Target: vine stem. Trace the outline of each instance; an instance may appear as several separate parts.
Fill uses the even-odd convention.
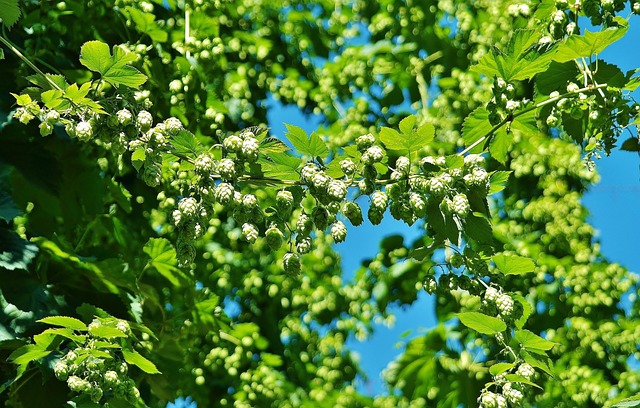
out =
[[[45,78],[49,84],[50,84],[56,89],[62,91],[62,89],[54,82],[42,71],[34,64],[19,50],[10,42],[4,37],[5,36],[0,35],[0,41],[5,45],[15,54],[22,60],[32,69],[38,74]]]
[[[600,92],[602,88],[605,88],[609,85],[605,84],[598,84],[594,86],[587,86],[576,91],[572,92],[568,92],[538,103],[505,118],[497,124],[486,134],[477,140],[458,154],[459,156],[463,156],[479,145],[481,143],[490,137],[503,126],[518,117],[564,98],[570,97],[580,93],[596,90]]]

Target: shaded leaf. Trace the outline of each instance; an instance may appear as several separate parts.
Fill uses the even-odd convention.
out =
[[[126,12],[135,24],[136,30],[144,34],[147,34],[154,42],[163,42],[167,41],[168,33],[162,30],[155,21],[155,16],[151,13],[147,13],[129,6],[125,8]]]
[[[22,214],[22,211],[18,208],[13,199],[11,195],[5,190],[0,190],[0,219],[7,221],[11,221],[16,217]]]
[[[17,22],[20,17],[21,13],[18,4],[18,0],[0,0],[0,18],[3,24],[9,27],[13,26]]]
[[[636,152],[640,151],[640,140],[636,137],[630,137],[630,138],[624,141],[621,146],[620,149],[624,151]]]
[[[172,153],[188,156],[195,159],[201,150],[201,146],[200,143],[192,133],[186,130],[181,130],[175,135],[171,137],[169,142],[173,148]]]
[[[176,251],[170,242],[164,238],[150,238],[143,250],[150,258],[150,259],[145,268],[152,267],[156,269],[162,276],[175,286],[180,286],[180,279],[185,279],[186,277],[182,271],[177,266]]]
[[[0,227],[0,267],[9,270],[21,269],[26,270],[28,266],[37,254],[38,250],[37,246],[23,239],[16,233],[8,229]]]

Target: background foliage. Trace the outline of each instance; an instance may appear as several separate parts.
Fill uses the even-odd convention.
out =
[[[579,199],[597,178],[591,159],[618,146],[638,151],[638,138],[623,136],[638,114],[630,93],[639,84],[633,72],[624,73],[596,55],[627,32],[626,16],[640,8],[636,1],[530,1],[319,2],[215,1],[70,1],[65,2],[1,1],[5,43],[0,96],[0,250],[0,354],[0,398],[8,406],[162,406],[180,396],[190,396],[201,406],[499,406],[584,407],[609,406],[638,392],[638,372],[628,366],[640,339],[636,277],[601,254]],[[333,208],[333,193],[304,178],[303,163],[312,161],[332,178],[350,180],[339,161],[349,156],[358,165],[356,175],[373,184],[351,182],[348,199],[359,203],[369,223],[386,214],[387,196],[358,192],[383,186],[392,203],[388,215],[425,226],[415,243],[389,237],[380,243],[380,253],[345,281],[332,245],[343,232],[321,226],[316,208]],[[362,372],[344,342],[369,336],[373,322],[393,322],[390,305],[412,305],[422,285],[436,297],[439,326],[407,344],[403,353],[384,373],[390,393],[374,397],[362,396],[353,385]],[[322,124],[312,136],[290,125],[287,137],[296,154],[258,128],[252,128],[261,153],[247,153],[245,128],[265,125],[269,97],[322,117]],[[285,185],[295,201],[292,230],[301,211],[313,215],[316,228],[298,275],[285,253],[304,253],[299,241],[285,230],[285,246],[275,245],[267,223],[244,227],[257,214],[269,220],[284,213],[277,192]],[[262,207],[247,215],[221,204],[219,182],[206,186],[204,153],[218,164],[228,158],[243,166],[216,171],[239,192],[253,194]],[[451,202],[463,188],[468,206],[441,205],[433,181],[456,176]],[[206,197],[206,187],[217,195],[200,219],[186,198]],[[410,178],[428,181],[423,214],[412,193],[420,190]],[[376,166],[361,166],[373,155],[370,144],[384,145],[384,159]],[[436,265],[433,251],[448,245],[447,265]],[[476,181],[462,181],[465,174],[491,178],[488,192]],[[38,75],[13,49],[51,76]],[[242,149],[233,149],[230,135],[243,135]],[[340,208],[339,222],[358,219]],[[486,159],[460,155],[487,151]],[[228,304],[236,305],[237,313],[225,314]],[[404,200],[412,212],[393,205]],[[403,157],[409,158],[410,168],[403,173]],[[372,133],[374,142],[357,138]]]

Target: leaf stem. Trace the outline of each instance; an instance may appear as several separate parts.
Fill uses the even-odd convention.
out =
[[[605,84],[588,85],[574,92],[567,92],[565,93],[538,103],[515,113],[512,115],[505,118],[497,124],[486,134],[477,140],[458,154],[458,156],[463,156],[468,153],[482,142],[489,138],[498,130],[507,123],[511,122],[516,118],[537,109],[564,98],[570,97],[578,94],[582,92],[586,92],[596,90],[600,92],[602,88],[605,88],[609,85]]]
[[[32,69],[38,74],[40,75],[56,89],[59,90],[63,90],[54,82],[42,71],[33,63],[9,41],[2,35],[0,35],[0,41],[5,45],[15,54],[22,60]]]

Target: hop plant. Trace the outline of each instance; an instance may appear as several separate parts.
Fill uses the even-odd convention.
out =
[[[319,171],[313,175],[312,180],[312,185],[317,189],[323,189],[328,186],[330,179],[331,178],[324,173],[325,172]]]
[[[439,197],[445,194],[446,188],[441,177],[435,177],[431,178],[428,183],[428,189],[431,194],[438,197]]]
[[[514,308],[514,302],[512,298],[507,294],[501,294],[496,301],[496,306],[498,310],[501,315],[506,317],[510,316],[513,312]]]
[[[366,134],[356,138],[356,146],[359,151],[362,152],[366,150],[370,147],[375,143],[375,137],[371,134]]]
[[[183,126],[180,120],[174,117],[170,117],[163,122],[165,130],[166,130],[169,135],[174,135],[178,133],[179,131],[183,130]]]
[[[531,365],[527,363],[519,364],[516,374],[524,377],[529,380],[533,378],[535,374],[535,370]]]
[[[235,191],[233,186],[227,183],[221,183],[216,187],[215,194],[217,202],[223,205],[227,205],[233,201]]]
[[[88,381],[77,376],[73,375],[74,376],[70,376],[67,380],[67,384],[69,388],[70,389],[75,392],[86,392],[90,390],[91,389],[91,385]]]
[[[328,226],[330,221],[329,218],[329,213],[325,207],[318,206],[313,209],[312,215],[313,223],[319,231],[324,231]]]
[[[485,391],[480,398],[480,408],[507,408],[507,401],[502,395],[487,391]]]
[[[336,201],[342,201],[345,197],[347,193],[347,189],[345,185],[342,181],[336,180],[331,180],[327,186],[327,193],[329,197]]]
[[[383,218],[383,212],[381,212],[375,208],[374,207],[370,207],[368,211],[368,218],[370,222],[374,225],[379,225],[381,222]]]
[[[151,114],[147,111],[143,110],[139,112],[136,120],[137,124],[141,131],[146,131],[150,129],[153,123],[153,118]]]
[[[309,253],[312,247],[312,241],[310,237],[306,236],[298,236],[296,240],[296,249],[299,254],[304,254]]]
[[[301,213],[298,218],[296,224],[296,228],[297,232],[304,235],[308,235],[311,231],[313,226],[313,222],[311,218],[307,214],[303,213]]]
[[[358,226],[362,224],[363,220],[362,210],[358,204],[354,202],[346,202],[343,207],[342,212],[349,220],[353,226]]]
[[[344,159],[340,161],[340,167],[343,172],[344,173],[349,176],[354,174],[355,173],[357,169],[355,163],[350,159]]]
[[[283,256],[283,264],[284,270],[287,274],[292,275],[299,275],[301,266],[299,254],[288,252]]]
[[[76,125],[75,130],[75,134],[78,139],[82,141],[86,141],[90,140],[93,136],[93,129],[91,123],[87,121],[81,121]]]
[[[332,224],[330,231],[331,235],[333,239],[336,243],[340,243],[342,242],[346,239],[347,231],[346,226],[341,221],[337,220]]]
[[[284,190],[280,190],[276,195],[276,204],[278,211],[284,215],[286,215],[290,213],[293,207],[294,199],[293,195],[290,191]]]
[[[256,138],[246,138],[242,143],[241,153],[241,157],[243,157],[247,162],[252,163],[256,162],[258,158],[259,152],[259,144]]]
[[[462,218],[466,217],[466,216],[470,209],[469,203],[466,195],[461,193],[454,196],[451,203],[451,208],[452,212]]]
[[[195,198],[191,197],[185,197],[180,200],[178,204],[178,210],[185,216],[189,217],[193,217],[197,215],[199,208],[198,202]]]
[[[396,161],[396,171],[401,174],[405,176],[409,174],[411,164],[409,158],[405,156],[400,156]]]
[[[242,149],[243,145],[243,141],[239,136],[235,135],[231,135],[223,140],[223,146],[228,152],[233,153],[239,153]]]
[[[499,291],[495,288],[491,286],[486,289],[484,296],[484,300],[485,300],[492,303],[497,301],[497,300],[500,295]]]
[[[365,195],[372,194],[375,190],[375,183],[370,180],[366,179],[363,179],[358,182],[358,187],[361,193]]]
[[[55,124],[59,121],[60,117],[60,113],[55,110],[48,110],[45,114],[43,118],[44,121],[51,125]]]
[[[196,172],[202,175],[209,175],[214,169],[214,162],[212,156],[206,153],[204,153],[197,157],[194,164]]]
[[[514,387],[513,383],[508,382],[503,385],[502,392],[503,396],[514,406],[520,406],[524,396],[523,397],[523,392]]]
[[[284,239],[284,235],[277,226],[273,225],[265,231],[265,238],[268,246],[274,251],[280,248],[282,244]]]
[[[232,159],[224,158],[218,162],[217,170],[223,180],[234,180],[236,177],[236,168],[235,163]]]
[[[259,234],[257,227],[254,224],[250,223],[244,223],[242,226],[242,234],[245,240],[246,240],[250,243],[254,243],[257,239]]]
[[[380,191],[376,191],[371,196],[371,207],[376,211],[383,213],[386,211],[388,203],[388,197],[386,193]]]
[[[426,208],[427,202],[421,194],[412,191],[409,195],[409,204],[411,208],[416,215],[421,218],[426,214]]]
[[[361,159],[364,164],[372,164],[377,163],[382,161],[384,157],[384,152],[380,146],[371,146],[362,155]]]
[[[437,288],[437,282],[435,277],[431,275],[429,275],[424,278],[423,283],[423,288],[428,294],[432,294],[436,292]]]

